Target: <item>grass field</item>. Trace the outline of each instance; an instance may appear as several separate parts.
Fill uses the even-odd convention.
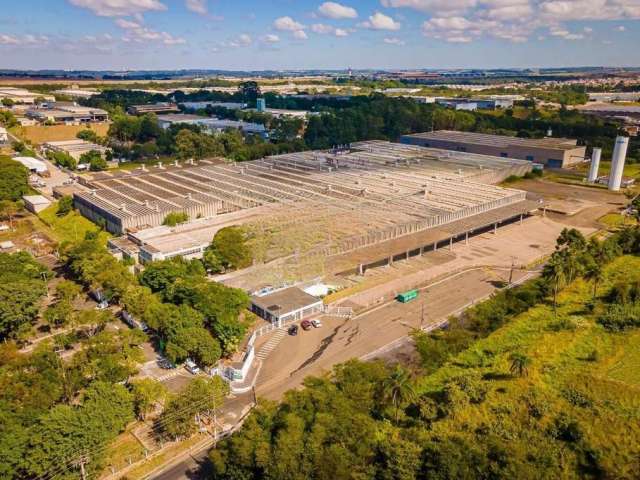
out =
[[[79,125],[58,125],[44,126],[40,125],[24,127],[20,126],[10,129],[12,133],[23,140],[27,141],[34,145],[39,145],[48,141],[58,141],[75,139],[77,133],[83,130],[90,129],[94,130],[99,136],[105,136],[110,125],[106,123],[95,123],[97,124]]]
[[[486,399],[478,403],[469,403],[454,417],[438,423],[438,429],[459,432],[473,440],[475,430],[490,431],[503,438],[526,435],[529,442],[527,451],[521,454],[539,456],[559,446],[549,444],[550,438],[543,432],[554,427],[554,420],[563,415],[576,421],[583,441],[601,455],[598,461],[619,478],[637,478],[633,471],[640,454],[640,330],[631,330],[621,333],[608,332],[596,322],[596,315],[585,309],[585,304],[591,300],[592,285],[578,279],[560,294],[557,316],[550,305],[539,305],[522,314],[487,337],[478,341],[434,373],[421,379],[418,387],[421,392],[437,393],[453,379],[471,375],[489,381]],[[616,260],[605,268],[605,279],[599,288],[598,295],[605,295],[618,278],[627,281],[640,281],[640,257],[626,256]],[[531,360],[526,377],[517,377],[510,374],[510,355],[515,352],[523,353]],[[530,408],[540,409],[540,418],[534,427],[525,423],[530,421]],[[580,462],[567,451],[567,463]]]
[[[75,242],[83,239],[87,232],[93,232],[98,230],[98,227],[75,211],[71,212],[65,216],[61,217],[57,217],[57,202],[38,214],[38,217],[44,226],[44,233],[57,242]],[[105,232],[100,232],[100,238],[105,244],[110,235]]]

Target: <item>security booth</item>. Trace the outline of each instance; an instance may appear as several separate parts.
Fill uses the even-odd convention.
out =
[[[290,287],[284,289],[273,291],[260,295],[256,294],[251,297],[251,308],[252,312],[269,322],[281,326],[285,324],[300,320],[323,311],[323,304],[322,300],[307,293],[296,287]]]

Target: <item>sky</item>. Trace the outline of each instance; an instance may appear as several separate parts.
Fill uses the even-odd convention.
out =
[[[317,0],[0,0],[0,68],[124,70],[197,68],[232,70],[324,69],[501,68],[578,66],[640,66],[640,0],[342,0],[338,2]]]

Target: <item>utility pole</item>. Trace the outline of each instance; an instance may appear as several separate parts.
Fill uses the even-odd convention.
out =
[[[509,281],[508,283],[510,287],[512,284],[514,269],[514,263],[515,261],[513,256],[510,270]]]
[[[422,330],[424,322],[424,311],[425,301],[424,298],[422,303],[421,310],[421,318],[420,329]]]

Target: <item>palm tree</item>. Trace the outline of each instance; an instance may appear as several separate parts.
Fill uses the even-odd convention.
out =
[[[566,280],[565,264],[563,260],[561,252],[556,252],[551,257],[544,270],[544,276],[548,278],[553,284],[553,301],[554,313],[557,313],[557,298],[560,287]]]
[[[594,301],[596,299],[597,291],[598,284],[603,280],[603,270],[601,264],[594,261],[589,264],[585,273],[585,278],[589,281],[593,282],[593,291],[592,296]]]
[[[522,353],[515,352],[510,355],[511,366],[510,367],[510,371],[512,375],[516,375],[520,377],[527,376],[528,372],[528,368],[531,364],[531,360],[526,355]]]
[[[396,365],[383,382],[383,396],[393,404],[395,408],[395,422],[398,422],[399,411],[400,405],[411,400],[415,395],[415,391],[408,371],[399,365]]]

